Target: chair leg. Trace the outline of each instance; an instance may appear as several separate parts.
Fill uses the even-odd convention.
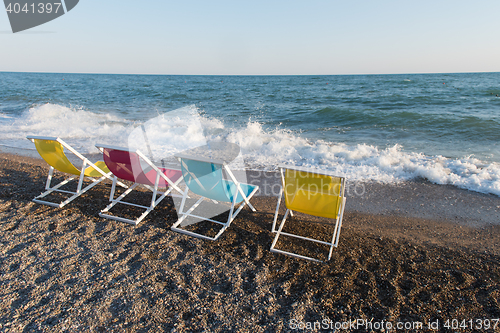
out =
[[[46,183],[46,191],[41,194],[33,199],[34,202],[60,208],[64,207],[66,205],[105,179],[106,177],[104,176],[96,180],[92,179],[93,183],[82,189],[84,175],[82,174],[80,175],[78,184],[76,192],[63,190],[60,190],[61,187],[67,184],[71,181],[76,178],[76,176],[72,176],[68,178],[56,185],[52,187],[50,187],[51,182],[53,177],[53,168],[51,167]],[[40,199],[54,192],[59,192],[63,193],[72,194],[72,196],[61,202],[57,203],[41,200]]]
[[[225,223],[211,219],[191,214],[199,205],[206,198],[202,197],[187,211],[183,214],[182,211],[187,193],[187,188],[183,197],[183,201],[181,204],[181,208],[179,212],[182,216],[178,220],[177,222],[172,225],[171,230],[191,236],[208,240],[214,241],[218,239],[229,226],[232,222],[237,214],[243,207],[245,205],[244,201],[235,213],[233,213],[236,202],[236,196],[234,197],[229,213],[228,219]],[[222,227],[214,237],[205,236],[205,235],[183,229],[179,228],[179,226],[187,226],[185,225],[181,225],[184,219],[189,216],[194,217],[222,225]]]
[[[79,194],[82,188],[84,176],[84,174],[87,164],[86,160],[84,160],[81,170],[78,184],[76,193]]]
[[[187,226],[182,224],[186,218],[186,217],[190,216],[202,218],[191,214],[194,210],[205,198],[201,197],[196,203],[185,212],[182,212],[185,204],[185,200],[187,196],[188,188],[186,187],[180,209],[178,214],[180,215],[179,219],[171,226],[171,230],[180,233],[188,235],[193,237],[200,238],[208,240],[215,240],[214,238],[210,237],[194,232],[189,231],[184,229],[181,229],[180,226]]]
[[[276,232],[276,235],[271,246],[271,251],[272,253],[274,249],[280,235],[285,224],[285,222],[290,210],[288,209],[286,209],[284,216],[280,224],[279,228]]]
[[[135,183],[131,186],[127,188],[125,192],[115,199],[114,198],[115,189],[117,184],[120,185],[121,183],[117,181],[117,177],[113,176],[113,182],[110,197],[110,204],[98,214],[99,216],[135,225],[139,224],[166,196],[170,194],[175,187],[183,180],[180,178],[173,184],[174,186],[168,186],[165,192],[158,191],[159,187],[160,173],[157,172],[154,186],[151,186],[144,184]],[[118,203],[138,207],[146,210],[137,218],[134,220],[105,214]],[[149,206],[145,206],[123,201],[126,196],[139,185],[141,185],[152,192],[151,198]]]
[[[162,192],[153,191],[152,198],[150,206],[144,206],[128,202],[122,201],[130,192],[140,185],[139,183],[135,183],[118,197],[114,200],[114,194],[113,187],[110,195],[110,199],[111,203],[104,209],[99,213],[100,217],[106,218],[128,223],[134,225],[138,225],[158,204],[162,200],[168,195],[169,191],[163,192],[160,198],[156,199],[156,195]],[[134,220],[116,216],[105,214],[113,208],[118,203],[122,204],[141,208],[146,210],[141,214],[141,216]]]
[[[274,233],[276,232],[276,223],[277,221],[279,208],[283,194],[283,187],[281,187],[280,190],[279,194],[276,208],[271,231]]]
[[[237,214],[243,207],[245,203],[243,202],[240,206],[235,214],[233,216],[233,212],[235,207],[236,201],[236,197],[238,196],[235,196],[232,203],[231,208],[228,215],[228,219],[227,221],[219,231],[213,238],[214,241],[218,239],[222,234],[229,226],[232,222]]]
[[[179,211],[179,214],[183,214],[182,209],[183,211],[185,203],[187,196],[187,194],[189,190],[187,186],[186,186],[185,190],[183,194]]]
[[[235,212],[231,215],[229,215],[233,217],[231,218],[234,219],[244,207],[246,204],[246,202],[244,200],[242,203]],[[255,189],[249,194],[248,199],[249,199],[255,194],[258,189],[258,188]],[[254,212],[255,210],[256,212],[255,208],[252,207]],[[236,200],[236,195],[235,198]]]
[[[332,237],[332,242],[330,248],[328,259],[329,260],[330,260],[333,252],[333,248],[338,246],[340,235],[344,210],[346,198],[344,197],[340,211],[339,216],[336,223],[334,233]]]
[[[172,227],[173,228],[178,226],[183,222],[186,217],[190,216],[190,212],[191,214],[197,206],[198,207],[200,203],[205,199],[202,197],[187,211],[185,213],[181,213],[182,215],[178,220]]]
[[[50,167],[49,172],[47,179],[45,188],[46,190],[50,189],[50,186],[53,175],[54,169],[51,165]]]
[[[143,213],[140,217],[136,219],[134,224],[137,225],[154,209],[148,208],[150,209],[148,209],[144,212]]]
[[[62,207],[70,202],[79,196],[83,194],[99,183],[105,179],[107,178],[103,176],[96,181],[89,185],[83,189],[81,189],[71,197],[66,200],[62,203],[61,203],[60,207]]]
[[[188,186],[184,191],[180,208],[178,214],[181,215],[177,222],[172,225],[171,230],[186,234],[195,237],[211,240],[217,240],[230,225],[237,215],[243,209],[246,204],[254,211],[256,211],[254,207],[250,204],[249,200],[257,191],[259,187],[255,187],[253,191],[248,196],[243,192],[239,183],[234,177],[229,169],[224,164],[224,167],[236,186],[237,190],[233,197],[227,220],[225,223],[207,218],[191,214],[205,198],[201,197],[188,211],[184,212],[183,211],[187,196],[188,190]],[[179,229],[179,225],[185,227],[186,224],[182,225],[187,216],[198,218],[202,220],[216,223],[222,225],[222,227],[214,237],[210,237],[183,229]],[[238,197],[239,193],[243,198],[243,202],[235,211],[236,201]],[[217,201],[207,198],[208,199],[217,204]]]
[[[240,184],[235,177],[227,165],[226,166],[225,162],[223,167],[226,172],[230,177],[234,184],[236,185],[237,189],[237,193],[239,192],[241,195],[244,201],[249,207],[251,210],[255,212],[256,210],[253,206],[249,201],[249,200],[258,189],[258,186],[252,193],[252,194],[247,197],[242,190]],[[237,195],[238,194],[234,195],[237,196]]]
[[[274,239],[270,249],[271,252],[283,254],[298,258],[303,259],[309,260],[317,262],[322,262],[320,260],[290,252],[277,249],[275,247],[280,235],[282,234],[282,230],[285,224],[287,216],[290,211],[291,210],[287,209],[284,216],[279,228]],[[283,235],[304,239],[315,241],[317,242],[316,240],[308,239],[307,238],[287,233],[283,233]]]
[[[341,222],[341,217],[339,217],[336,222],[334,231],[332,237],[331,243],[329,251],[328,260],[330,260],[333,252],[333,248],[336,247],[337,247],[338,242],[338,238],[340,231],[339,227]]]
[[[158,190],[158,186],[160,175],[157,171],[156,178],[154,188],[152,195],[151,203],[150,207],[151,209],[154,208],[156,199],[156,195]]]
[[[50,175],[50,180],[48,177],[47,183],[48,187],[46,187],[46,191],[40,194],[39,196],[35,197],[35,199],[37,199],[42,198],[55,191],[58,192],[68,193],[72,194],[76,192],[68,191],[57,190],[61,187],[65,185],[71,181],[72,180],[76,178],[76,176],[72,176],[66,179],[52,188],[50,187],[50,183],[52,179],[52,175]]]
[[[322,241],[285,232],[282,231],[286,221],[286,219],[291,210],[287,209],[284,216],[271,246],[270,251],[273,252],[287,255],[292,256],[297,258],[309,260],[317,262],[324,262],[317,259],[282,250],[276,249],[276,245],[278,240],[281,235],[293,237],[295,238],[327,245],[329,246],[328,260],[330,260],[333,252],[333,247],[337,247],[340,231],[341,222],[343,213],[343,206],[341,209],[340,215],[336,223],[331,242]]]
[[[339,216],[338,228],[336,228],[336,234],[335,247],[337,247],[339,241],[342,222],[344,211],[346,199],[344,196],[343,201]]]
[[[135,220],[135,225],[139,224],[162,200],[171,192],[172,192],[173,188],[169,186],[168,190],[163,193],[162,194],[158,199],[156,197],[158,193],[158,189],[159,175],[158,173],[154,189],[153,190],[151,202],[150,206],[139,218]]]
[[[113,201],[116,188],[117,178],[115,175],[113,178],[112,185],[112,187],[110,193],[109,201],[111,202]]]
[[[118,203],[128,194],[136,187],[139,185],[136,183],[131,186],[123,193],[118,197],[115,199],[112,197],[110,197],[111,201],[110,199],[111,202],[106,208],[101,211],[101,213],[103,213],[107,212]]]

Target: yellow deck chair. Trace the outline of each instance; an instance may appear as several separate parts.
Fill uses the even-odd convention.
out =
[[[276,249],[276,243],[281,235],[292,237],[327,245],[330,247],[328,257],[329,261],[333,251],[333,247],[337,247],[341,228],[345,202],[345,178],[309,169],[292,166],[280,166],[280,171],[282,183],[272,227],[272,232],[277,233],[271,246],[271,252],[286,254],[299,258],[321,262],[321,260],[282,250]],[[320,217],[330,218],[335,220],[335,225],[332,237],[331,242],[322,241],[282,231],[289,212],[293,217],[293,211],[299,212]],[[284,194],[286,211],[278,230],[276,230],[276,225],[280,203]]]
[[[45,188],[46,191],[33,199],[34,202],[60,208],[64,206],[102,181],[107,178],[112,180],[112,175],[102,160],[95,163],[95,164],[79,153],[69,145],[59,138],[54,137],[29,136],[26,138],[34,143],[39,154],[50,166]],[[41,200],[41,199],[54,192],[60,192],[73,195],[60,203]],[[54,169],[64,173],[73,175],[51,188],[51,185]],[[65,148],[84,162],[81,169],[76,168],[65,154],[64,149]],[[69,191],[60,189],[61,187],[78,177],[77,191]],[[91,180],[91,184],[82,189],[83,181],[85,177]],[[122,182],[119,186],[126,187]]]

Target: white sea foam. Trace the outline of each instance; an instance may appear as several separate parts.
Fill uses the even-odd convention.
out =
[[[33,107],[23,113],[18,117],[0,123],[0,139],[3,143],[14,147],[25,148],[33,148],[32,144],[24,138],[28,135],[51,136],[57,136],[65,139],[75,145],[85,153],[96,152],[94,145],[96,141],[107,140],[116,143],[117,138],[126,138],[133,125],[118,117],[108,114],[104,114],[87,111],[82,108],[71,108],[59,105],[49,103]]]
[[[197,110],[194,106],[189,106],[172,111],[167,112],[147,121],[141,125],[136,127],[128,136],[128,146],[134,148],[146,151],[151,155],[152,159],[159,160],[163,158],[185,150],[207,144],[204,128],[208,131],[220,130],[224,128],[223,124],[217,120],[205,118],[199,116]]]
[[[85,153],[98,152],[93,145],[100,143],[122,146],[127,145],[139,148],[145,152],[148,145],[155,158],[163,158],[179,151],[203,144],[208,140],[226,140],[240,145],[247,168],[262,170],[275,170],[278,164],[287,163],[331,171],[344,175],[351,181],[374,181],[386,183],[395,183],[421,177],[438,184],[448,184],[475,191],[500,195],[500,163],[485,163],[471,156],[458,159],[453,159],[440,156],[427,156],[421,153],[405,151],[403,146],[397,145],[383,149],[367,144],[352,145],[323,141],[311,141],[297,133],[281,128],[269,130],[259,123],[252,120],[238,128],[225,125],[220,119],[198,116],[198,109],[193,106],[167,113],[141,123],[112,115],[93,112],[79,108],[73,108],[52,104],[45,104],[31,108],[18,117],[0,121],[0,143],[16,147],[33,149],[33,145],[24,138],[29,135],[58,136],[67,140]],[[146,137],[140,125],[144,126]]]
[[[271,131],[264,130],[260,124],[255,122],[249,122],[246,127],[230,131],[227,137],[228,141],[241,145],[248,167],[259,169],[274,169],[277,164],[287,163],[329,171],[346,176],[350,181],[374,181],[386,183],[395,183],[421,177],[437,184],[448,184],[475,191],[500,195],[500,164],[496,163],[486,164],[479,160],[469,156],[459,159],[452,159],[441,156],[427,156],[421,153],[403,151],[403,147],[397,145],[384,149],[365,144],[360,144],[351,146],[341,143],[335,143],[320,141],[312,142],[286,130],[278,129]]]

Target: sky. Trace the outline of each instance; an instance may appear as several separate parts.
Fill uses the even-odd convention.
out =
[[[473,1],[423,0],[416,1],[338,0],[279,1],[161,0],[139,1],[119,0],[81,0],[73,10],[52,21],[13,35],[6,11],[0,12],[0,71],[29,72],[152,74],[213,75],[310,75],[486,72],[500,72],[500,0]]]

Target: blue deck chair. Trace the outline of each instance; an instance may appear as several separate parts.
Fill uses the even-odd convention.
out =
[[[179,219],[170,229],[174,231],[196,237],[209,240],[217,240],[228,227],[245,205],[248,205],[252,211],[256,211],[254,207],[250,204],[249,200],[257,191],[259,187],[255,185],[246,184],[238,182],[233,174],[224,161],[213,159],[206,159],[199,157],[177,154],[175,156],[180,160],[183,179],[187,186],[184,192],[179,211],[178,210]],[[232,203],[226,223],[193,214],[192,213],[206,198],[215,203],[221,202]],[[184,220],[189,216],[222,225],[222,227],[214,237],[210,237],[202,234],[182,229]],[[188,190],[202,197],[190,208],[184,212],[184,208],[188,194]],[[235,211],[235,206],[240,203],[242,204]],[[224,174],[230,177],[228,181],[224,176]]]

